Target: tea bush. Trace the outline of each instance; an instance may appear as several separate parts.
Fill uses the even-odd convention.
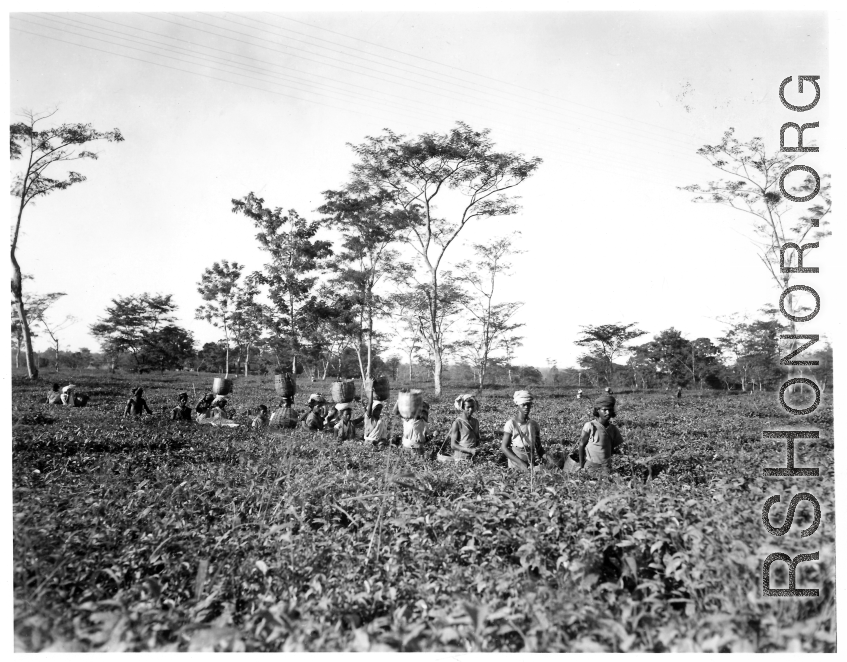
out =
[[[75,384],[92,395],[91,407],[79,409],[46,406],[46,384],[13,383],[14,627],[19,651],[835,651],[833,409],[826,402],[803,423],[821,430],[820,442],[798,443],[797,466],[820,466],[821,478],[764,479],[761,467],[785,463],[785,440],[761,439],[761,431],[790,423],[773,394],[738,397],[688,394],[679,405],[667,393],[621,394],[617,422],[627,443],[611,478],[592,479],[544,470],[533,475],[509,471],[499,459],[500,429],[515,410],[508,391],[483,392],[480,418],[484,449],[472,466],[438,463],[393,449],[386,452],[300,430],[276,433],[250,431],[248,411],[276,402],[271,378],[239,378],[230,400],[241,428],[225,429],[169,422],[162,413],[197,374],[145,378],[145,394],[156,415],[135,421],[120,418],[131,384],[124,376],[73,375]],[[545,447],[555,442],[570,450],[588,416],[589,401],[538,387],[533,417],[540,422]],[[797,586],[821,586],[819,599],[762,599],[760,584],[761,562],[772,550],[794,554],[820,549],[821,561],[799,565]],[[780,539],[767,534],[761,522],[762,504],[770,494],[783,495],[770,520],[781,523],[791,494],[809,489],[819,499],[824,517],[811,539],[799,538],[812,515],[799,507],[792,530]],[[449,393],[432,407],[430,427],[440,443],[456,413]],[[785,580],[785,564],[775,565],[775,583]]]

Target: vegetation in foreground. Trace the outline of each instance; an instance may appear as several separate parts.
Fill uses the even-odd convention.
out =
[[[158,412],[199,377],[185,373],[145,379],[146,396],[157,415],[140,420],[120,419],[131,385],[128,376],[73,376],[74,382],[92,395],[92,408],[72,409],[43,405],[49,384],[15,379],[13,386],[14,587],[16,648],[29,651],[324,650],[483,651],[835,651],[833,417],[828,400],[803,422],[822,431],[819,443],[798,443],[797,466],[820,466],[821,478],[764,479],[762,466],[783,464],[785,441],[762,439],[761,431],[797,423],[780,410],[775,394],[686,396],[678,407],[666,392],[620,395],[617,422],[627,443],[611,480],[510,472],[499,460],[500,429],[514,411],[510,391],[483,392],[480,419],[485,450],[470,468],[347,444],[305,432],[257,433],[249,430],[247,410],[276,401],[270,379],[238,379],[231,400],[244,427],[233,429],[170,423]],[[557,441],[570,449],[587,417],[587,403],[558,390],[534,388],[539,397],[533,415],[540,423],[545,446]],[[795,554],[820,549],[821,561],[799,565],[797,586],[821,586],[819,599],[761,599],[761,562],[772,550]],[[821,503],[822,520],[812,542],[799,538],[812,513],[800,506],[790,533],[779,539],[767,535],[761,521],[762,502],[774,493],[783,498],[771,511],[771,522],[782,522],[792,493],[811,490]],[[453,419],[452,393],[433,405],[429,425],[440,442]],[[785,585],[785,565],[775,564],[775,586]]]

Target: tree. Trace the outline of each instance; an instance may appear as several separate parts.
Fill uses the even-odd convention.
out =
[[[256,301],[256,297],[259,293],[259,276],[254,273],[246,277],[243,284],[237,284],[232,294],[231,328],[238,347],[238,362],[240,366],[243,358],[245,376],[249,374],[249,363],[251,349],[262,340],[262,334],[267,325],[267,320],[270,316],[270,312],[267,307]]]
[[[386,367],[390,370],[392,376],[392,380],[397,380],[399,370],[402,360],[400,356],[395,354],[391,354],[385,362]]]
[[[422,283],[411,280],[406,282],[404,290],[392,296],[398,310],[404,315],[409,316],[417,334],[423,341],[428,351],[427,360],[434,374],[438,374],[438,383],[440,385],[443,363],[449,355],[462,347],[464,343],[451,338],[450,329],[459,320],[464,308],[464,304],[467,295],[449,271],[445,272],[437,292],[438,300],[434,305],[432,299],[434,291],[428,283]],[[431,316],[434,309],[437,313],[434,323]]]
[[[479,390],[483,388],[486,372],[491,355],[504,348],[504,342],[509,335],[516,340],[515,331],[525,325],[510,321],[523,304],[522,302],[507,302],[493,303],[497,276],[508,276],[512,267],[506,258],[523,252],[513,248],[511,240],[507,237],[492,240],[486,244],[473,244],[474,259],[460,263],[457,267],[460,273],[459,281],[468,285],[473,294],[464,301],[465,307],[475,322],[475,327],[470,331],[465,345],[466,349],[465,355],[471,362],[477,374]]]
[[[286,330],[292,363],[292,373],[297,375],[297,356],[300,349],[300,339],[309,327],[316,328],[318,322],[316,315],[320,309],[312,292],[318,279],[316,273],[332,255],[331,245],[329,241],[314,239],[321,225],[317,222],[309,222],[292,209],[285,214],[281,208],[272,209],[264,207],[264,199],[256,197],[252,192],[240,200],[232,199],[233,213],[240,213],[251,219],[259,231],[256,237],[262,248],[271,256],[271,261],[264,266],[264,272],[258,275],[258,282],[268,286],[268,293],[278,315],[276,328]]]
[[[88,143],[100,140],[115,142],[124,141],[119,129],[101,133],[93,129],[90,124],[65,124],[40,131],[35,125],[55,114],[56,110],[52,112],[39,114],[29,110],[22,112],[25,121],[10,125],[10,156],[12,160],[24,159],[26,163],[25,169],[14,177],[10,194],[20,199],[16,220],[12,235],[10,255],[13,269],[11,287],[19,318],[26,357],[29,379],[36,379],[39,372],[35,364],[27,315],[22,290],[23,277],[16,255],[24,209],[37,198],[46,196],[58,190],[64,190],[75,184],[85,181],[86,177],[76,171],[69,171],[64,178],[56,179],[47,176],[45,172],[52,164],[87,159],[97,159],[97,153],[77,148]]]
[[[543,376],[537,368],[530,366],[524,366],[520,368],[519,375],[519,382],[525,384],[543,384]]]
[[[521,183],[535,172],[542,160],[538,157],[527,159],[516,153],[496,152],[488,130],[474,131],[466,124],[460,122],[447,134],[427,133],[410,140],[387,129],[382,136],[367,138],[366,142],[352,147],[360,160],[353,166],[353,180],[348,190],[362,196],[383,194],[391,197],[397,207],[410,216],[410,230],[405,239],[420,259],[428,276],[426,299],[428,329],[424,337],[432,352],[435,396],[441,395],[445,340],[441,337],[443,316],[438,308],[443,300],[441,279],[446,252],[469,222],[476,218],[490,218],[517,213],[518,205],[504,193]],[[443,216],[435,204],[442,201],[458,203],[452,213]]]
[[[160,327],[173,322],[176,305],[172,300],[172,295],[152,295],[145,293],[112,299],[112,305],[106,308],[106,315],[90,328],[92,335],[98,339],[105,354],[111,358],[111,364],[113,371],[118,357],[128,352],[134,357],[136,369],[140,370],[144,365],[144,351],[147,347],[151,335]]]
[[[168,325],[150,333],[146,339],[144,354],[144,363],[156,366],[162,373],[167,369],[180,369],[195,355],[193,335],[188,331],[176,325]]]
[[[375,293],[379,284],[394,272],[398,254],[391,246],[399,242],[402,233],[409,228],[409,214],[393,205],[393,195],[380,191],[373,195],[357,195],[350,190],[334,191],[324,191],[325,204],[319,208],[318,212],[330,216],[329,224],[341,232],[341,248],[331,265],[336,273],[333,286],[351,291],[351,299],[359,318],[360,337],[357,348],[366,347],[366,361],[362,361],[360,349],[359,353],[360,371],[363,380],[373,377],[372,364],[374,337],[374,320],[377,315],[386,313],[385,305],[389,300]]]
[[[13,343],[13,347],[16,351],[15,358],[15,367],[20,368],[20,357],[24,341],[23,330],[18,312],[16,301],[13,295],[11,302],[11,335]],[[33,317],[33,312],[32,308],[33,298],[30,294],[24,293],[23,298],[25,310],[29,311],[28,317]],[[22,274],[22,280],[31,280],[33,276],[26,274]],[[34,329],[30,328],[30,337],[38,337]]]
[[[30,305],[30,316],[33,322],[39,324],[47,333],[53,342],[55,354],[55,371],[59,372],[59,333],[73,324],[77,321],[75,317],[67,315],[60,320],[52,320],[48,318],[48,311],[55,302],[67,294],[59,292],[34,297]]]
[[[206,342],[203,346],[197,353],[196,357],[198,362],[197,369],[201,371],[221,372],[225,367],[227,359],[227,354],[226,349],[219,343]]]
[[[511,384],[513,380],[513,363],[515,356],[515,352],[518,347],[522,345],[522,338],[515,336],[507,336],[504,342],[505,365],[506,365],[508,380],[509,384]]]
[[[625,344],[632,340],[645,334],[645,332],[634,328],[637,323],[631,323],[626,325],[614,324],[609,324],[597,326],[581,326],[583,336],[574,343],[580,346],[589,347],[591,355],[600,361],[601,366],[594,365],[592,366],[602,371],[609,386],[613,386],[614,368],[614,359],[626,350]],[[585,365],[580,361],[581,366]]]
[[[646,389],[654,384],[657,368],[650,355],[650,347],[646,344],[633,347],[627,363],[633,381],[634,389],[639,387]]]
[[[205,269],[198,284],[198,290],[204,301],[195,311],[195,319],[206,321],[216,328],[222,328],[224,332],[225,350],[226,357],[225,368],[225,378],[229,377],[230,333],[232,318],[236,307],[237,285],[244,267],[236,262],[230,263],[226,260],[214,264],[209,268]]]
[[[711,203],[724,205],[753,217],[753,230],[759,258],[780,291],[788,288],[794,273],[781,271],[783,246],[786,250],[784,266],[803,266],[803,251],[817,247],[820,239],[830,235],[828,218],[831,208],[829,174],[821,176],[821,187],[814,204],[792,221],[787,215],[792,207],[780,190],[780,182],[790,166],[803,156],[802,152],[777,152],[769,157],[763,138],[755,137],[744,144],[734,137],[734,129],[730,127],[717,145],[705,145],[696,151],[713,166],[730,177],[678,188],[698,195],[692,200],[697,203]],[[814,192],[815,180],[809,175],[796,187],[784,186],[794,197],[804,197]],[[792,315],[796,314],[793,296],[790,291],[785,298],[786,311]],[[793,335],[795,324],[791,322],[790,327]]]
[[[758,383],[760,390],[764,384],[778,379],[780,375],[778,363],[779,353],[779,334],[784,332],[785,328],[777,318],[775,309],[764,309],[767,319],[733,321],[723,336],[718,339],[719,347],[733,359],[732,366],[745,391],[749,382]]]

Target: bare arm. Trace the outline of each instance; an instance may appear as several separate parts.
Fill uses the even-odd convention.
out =
[[[589,437],[589,433],[583,430],[581,437],[579,441],[578,451],[579,455],[579,460],[580,470],[584,467],[586,459],[585,448],[587,444]]]
[[[508,432],[504,432],[501,442],[501,451],[506,458],[521,466],[525,469],[529,469],[529,463],[526,461],[518,457],[511,449],[511,443],[512,435]]]

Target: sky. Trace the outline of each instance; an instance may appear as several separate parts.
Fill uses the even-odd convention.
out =
[[[714,171],[695,151],[733,126],[741,141],[760,135],[775,152],[781,123],[798,119],[779,102],[778,85],[788,75],[819,74],[825,91],[829,72],[828,23],[824,12],[496,12],[271,12],[160,13],[15,13],[10,16],[10,122],[22,109],[58,111],[48,122],[88,122],[101,131],[119,127],[126,141],[98,145],[99,159],[77,165],[88,181],[39,201],[25,210],[18,257],[33,292],[66,292],[52,312],[56,320],[72,314],[78,321],[61,333],[62,347],[98,349],[88,330],[115,297],[148,292],[174,295],[180,324],[193,332],[199,345],[219,338],[219,332],[193,315],[201,300],[196,287],[203,269],[224,258],[259,270],[265,261],[248,218],[231,213],[231,200],[253,192],[271,204],[317,220],[322,191],[345,185],[355,158],[351,146],[388,128],[400,133],[446,132],[458,121],[489,130],[499,149],[543,158],[539,172],[515,189],[522,209],[514,216],[472,223],[447,255],[448,267],[469,257],[469,244],[519,231],[511,275],[496,286],[498,300],[525,302],[518,315],[525,336],[516,364],[572,366],[582,349],[573,344],[584,324],[635,323],[650,336],[673,326],[690,338],[720,336],[731,313],[754,315],[763,305],[776,305],[779,294],[751,244],[750,217],[716,205],[697,205],[678,187],[714,179]],[[807,121],[820,121],[817,144],[829,144],[826,94]],[[823,272],[836,254],[826,239],[813,257]],[[831,307],[823,306],[815,324],[823,333],[834,320]],[[827,153],[823,151],[802,161],[828,173]],[[824,301],[833,295],[832,278],[813,283]],[[10,219],[16,218],[17,199],[10,199]],[[36,350],[48,347],[43,337],[35,339]]]

